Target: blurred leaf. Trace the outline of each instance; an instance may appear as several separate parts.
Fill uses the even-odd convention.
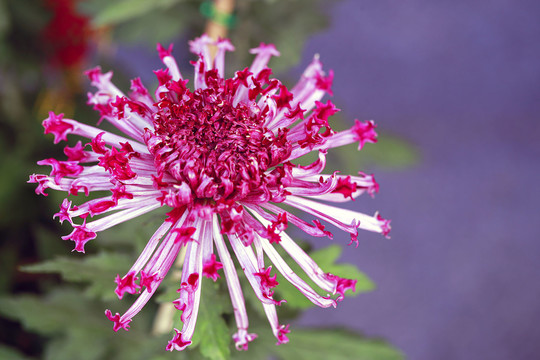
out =
[[[336,262],[339,258],[343,250],[343,247],[336,245],[331,245],[327,247],[311,253],[309,254],[316,263],[325,271],[341,277],[357,280],[355,293],[347,292],[348,295],[357,295],[361,293],[372,291],[375,289],[375,284],[362,272],[355,266],[350,264],[337,264]]]
[[[1,344],[0,345],[0,359],[5,360],[32,360],[32,358],[24,356],[23,354],[18,351],[14,349]]]
[[[328,7],[337,0],[296,0],[280,1],[258,0],[239,0],[236,4],[234,15],[236,25],[229,29],[228,36],[238,51],[228,55],[228,68],[231,72],[247,66],[253,60],[253,55],[249,53],[249,49],[258,46],[260,42],[273,43],[281,54],[281,58],[272,60],[273,72],[280,72],[289,68],[299,62],[305,40],[315,32],[322,29],[328,25]],[[124,0],[112,2],[105,0],[88,0],[80,3],[81,10],[93,18],[94,25],[111,27],[115,42],[136,42],[138,46],[144,43],[150,48],[154,48],[156,42],[170,42],[185,34],[193,37],[201,35],[208,20],[199,10],[203,0],[159,0],[155,1],[139,0]]]
[[[250,325],[249,332],[257,334],[257,338],[249,343],[249,347],[247,351],[241,351],[233,350],[231,356],[231,360],[251,360],[255,359],[260,360],[275,359],[272,355],[276,346],[276,340],[271,330],[271,328],[265,316],[264,318],[254,317],[250,315]]]
[[[13,276],[15,272],[15,265],[18,259],[18,253],[16,248],[14,244],[9,242],[0,245],[0,273],[3,275],[0,278],[0,293],[6,292],[10,288],[13,281]],[[0,359],[2,359],[1,355]]]
[[[155,49],[156,42],[167,43],[174,41],[188,29],[194,27],[197,22],[202,23],[203,18],[198,11],[199,2],[190,1],[184,5],[167,9],[155,9],[135,21],[126,22],[121,24],[115,28],[116,35],[123,41],[140,45],[145,43],[149,49]],[[185,53],[187,50],[186,44],[179,44],[179,48]],[[186,63],[179,63],[180,67],[189,65]],[[145,31],[145,29],[152,29],[152,31]]]
[[[283,360],[348,360],[352,359],[359,360],[399,360],[404,359],[403,354],[388,344],[380,340],[369,339],[349,331],[341,329],[307,330],[302,330],[299,329],[291,331],[289,335],[290,343],[275,347],[274,352]]]
[[[46,9],[44,1],[38,0],[27,0],[23,1],[19,0],[20,1],[8,1],[8,9],[11,10],[11,22],[21,27],[24,32],[38,33],[49,21],[52,15],[50,11]]]
[[[20,152],[15,153],[8,151],[7,156],[0,157],[0,226],[5,227],[11,225],[15,222],[23,222],[27,214],[35,209],[30,209],[26,206],[21,206],[21,200],[24,196],[24,188],[20,185],[25,183],[28,178],[25,167],[20,165],[26,163],[26,159],[22,157]]]
[[[331,246],[311,252],[310,255],[323,271],[331,273],[340,277],[357,280],[356,288],[356,292],[347,291],[346,295],[357,294],[374,290],[375,286],[373,282],[363,273],[353,265],[349,264],[335,264],[342,251],[342,247],[335,245]],[[293,285],[287,281],[278,273],[278,280],[279,284],[276,288],[277,294],[273,297],[276,299],[282,298],[287,300],[287,303],[282,306],[286,307],[291,307],[297,309],[305,309],[314,305],[297,289]],[[295,273],[300,275],[304,272],[295,262],[284,256]],[[305,281],[315,290],[319,288],[309,279]]]
[[[328,25],[328,7],[335,1],[305,0],[273,1],[251,1],[245,0],[238,2],[236,10],[237,26],[230,31],[230,37],[236,48],[234,66],[244,68],[251,60],[251,56],[248,51],[250,48],[258,46],[260,42],[273,43],[281,54],[280,58],[271,60],[271,67],[275,73],[283,71],[298,63],[300,59],[304,44],[307,38]]]
[[[178,298],[178,294],[177,290],[180,286],[180,278],[181,272],[175,268],[176,263],[170,270],[166,277],[163,280],[159,289],[163,291],[158,295],[153,295],[158,303],[168,303],[172,302]]]
[[[106,341],[104,333],[93,333],[91,337],[85,327],[78,325],[79,326],[73,326],[70,330],[66,332],[65,336],[58,337],[49,342],[45,354],[45,359],[48,360],[72,359],[83,360],[99,360],[104,358],[107,348],[102,344]]]
[[[34,223],[32,226],[32,235],[34,238],[34,243],[36,248],[36,252],[39,258],[48,259],[52,259],[60,254],[64,254],[68,253],[72,250],[73,246],[60,238],[57,227],[50,228],[38,223]],[[38,200],[50,200],[50,198],[56,194],[56,192],[51,194],[52,195],[45,199],[42,198]],[[46,224],[50,226],[53,224]],[[48,218],[47,221],[51,221]],[[74,253],[73,256],[77,256]]]
[[[159,227],[166,219],[166,212],[172,210],[167,207],[163,207],[123,223],[117,225],[110,229],[99,234],[95,241],[97,246],[116,252],[121,247],[133,252],[135,257],[131,259],[135,261],[136,257],[141,252],[152,236]]]
[[[225,360],[230,358],[230,351],[231,335],[229,329],[222,316],[224,312],[229,311],[227,307],[230,303],[229,299],[226,296],[226,292],[218,292],[218,284],[208,281],[205,278],[202,285],[202,292],[198,316],[196,329],[192,340],[193,344],[200,344],[199,348],[201,353],[205,358],[213,360]]]
[[[413,144],[398,136],[390,134],[377,130],[378,136],[377,143],[365,143],[363,148],[358,150],[358,142],[332,149],[328,153],[328,160],[326,170],[328,172],[339,170],[342,174],[357,174],[358,170],[363,170],[368,167],[400,169],[416,165],[420,160],[420,155],[418,150]],[[352,126],[352,122],[348,120],[341,111],[329,119],[331,127],[336,131],[342,131],[348,129]],[[313,161],[317,159],[309,159]]]
[[[149,326],[153,314],[152,307],[147,305],[144,311],[137,315],[137,319],[133,321],[129,332],[121,331],[115,333],[112,329],[111,322],[103,315],[104,309],[111,306],[100,301],[90,300],[81,295],[79,291],[66,288],[54,290],[45,296],[24,295],[0,298],[0,313],[8,318],[20,321],[26,329],[53,338],[46,344],[44,360],[99,360],[104,359],[127,360],[140,360],[157,359],[165,353],[165,348],[169,334],[157,336],[151,336]],[[185,358],[181,356],[174,358]]]
[[[405,140],[396,136],[383,133],[379,133],[378,142],[374,144],[367,142],[359,152],[357,143],[333,149],[329,152],[328,171],[339,170],[344,174],[355,174],[360,170],[375,166],[379,168],[401,169],[415,165],[420,161],[420,156],[417,148]]]
[[[169,42],[181,35],[187,29],[193,26],[197,20],[202,23],[204,19],[198,11],[201,0],[159,0],[155,1],[139,0],[124,0],[112,2],[108,0],[88,0],[80,3],[81,11],[92,18],[95,26],[111,27],[116,42],[123,42],[134,43],[147,46],[154,49],[157,42]]]
[[[107,1],[105,5],[99,8],[93,19],[94,25],[98,26],[111,25],[116,25],[123,22],[131,20],[135,20],[140,17],[143,17],[150,12],[155,10],[168,8],[175,4],[184,1],[182,0],[155,0],[151,1],[145,0],[120,0],[115,2]]]
[[[92,307],[90,303],[76,291],[62,290],[58,289],[44,297],[40,297],[33,295],[21,295],[8,298],[4,297],[0,298],[0,313],[8,318],[21,321],[25,328],[36,332],[43,335],[49,335],[62,332],[69,328],[74,324],[84,324],[84,328],[91,332],[95,331],[104,323],[102,317],[99,320],[92,316]]]
[[[414,165],[419,161],[419,154],[417,149],[412,144],[397,136],[396,136],[383,133],[379,136],[377,144],[371,144],[377,146],[367,146],[361,150],[362,157],[368,161],[380,167],[402,168]]]
[[[0,41],[4,39],[5,34],[8,30],[9,29],[11,20],[10,21],[9,15],[6,4],[6,0],[0,0]]]
[[[69,281],[78,282],[89,283],[86,293],[90,296],[106,300],[111,300],[117,298],[114,292],[115,287],[114,282],[114,274],[123,274],[128,271],[133,261],[127,255],[116,253],[109,253],[104,252],[93,256],[87,256],[82,259],[61,257],[54,260],[46,261],[40,264],[30,265],[22,267],[23,271],[35,273],[56,273],[61,274],[62,278]]]

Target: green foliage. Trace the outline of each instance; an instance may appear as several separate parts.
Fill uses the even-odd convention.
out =
[[[225,291],[219,291],[219,285],[206,279],[202,279],[202,293],[197,322],[197,326],[192,341],[194,345],[199,344],[200,353],[206,358],[212,360],[225,360],[230,358],[231,332],[223,317],[223,314],[231,312],[231,308],[230,301]]]
[[[344,278],[357,279],[356,292],[347,291],[346,295],[368,292],[374,290],[375,286],[371,280],[354,265],[346,264],[337,264],[336,262],[342,251],[342,247],[334,245],[311,252],[310,255],[314,261],[316,261],[322,270]],[[278,273],[278,280],[279,284],[276,288],[275,299],[283,298],[287,300],[286,304],[281,306],[296,309],[307,309],[313,305],[306,297]],[[300,274],[304,271],[289,257],[284,256],[295,273]],[[315,289],[318,287],[311,281],[307,279],[307,283]]]
[[[145,45],[149,48],[155,48],[156,42],[171,42],[187,30],[197,26],[201,27],[205,19],[199,14],[200,0],[158,0],[154,1],[140,0],[122,0],[113,2],[106,0],[89,0],[80,3],[81,11],[89,15],[94,26],[107,28],[113,30],[113,34],[118,41]]]
[[[6,0],[0,0],[0,39],[4,40],[3,39],[3,38],[8,29],[9,29],[11,20],[10,19],[7,12],[7,7]]]
[[[0,344],[0,359],[7,360],[32,360],[32,358],[27,357],[15,349],[5,346]]]
[[[239,0],[237,6],[237,15],[238,19],[237,26],[230,31],[230,36],[236,49],[233,64],[234,68],[242,68],[251,62],[252,55],[248,54],[249,49],[256,46],[261,42],[273,43],[281,54],[280,58],[272,60],[271,67],[275,73],[285,70],[297,64],[300,60],[303,48],[302,46],[308,37],[328,26],[328,7],[336,1],[306,0],[275,1]]]
[[[0,293],[7,292],[11,285],[15,272],[17,249],[11,244],[7,243],[0,246],[0,272],[2,273],[2,277],[0,277]]]
[[[92,318],[86,319],[86,313],[92,310],[90,303],[75,290],[57,289],[41,299],[33,295],[22,295],[10,298],[0,298],[0,313],[8,318],[20,320],[27,329],[31,330],[44,335],[50,335],[62,332],[64,329],[68,329],[73,324],[85,324],[84,328],[91,330],[95,330],[98,325],[97,318]]]
[[[376,144],[366,143],[360,151],[358,149],[358,143],[356,143],[332,149],[328,154],[328,159],[327,166],[325,170],[329,172],[338,170],[343,174],[355,174],[360,170],[364,171],[368,168],[373,167],[399,170],[416,165],[420,160],[420,154],[418,148],[408,141],[398,136],[384,132],[377,129],[378,136]],[[330,120],[330,124],[334,130],[341,131],[351,127],[352,123],[346,120],[342,114],[339,113],[332,116]],[[316,158],[305,159],[303,165],[309,161],[313,162]]]
[[[379,167],[404,168],[415,165],[419,160],[419,154],[417,149],[405,140],[394,135],[383,133],[378,140],[377,146],[367,146],[361,151],[363,159],[360,161],[369,162],[371,166],[375,164]]]
[[[275,347],[274,351],[279,358],[283,360],[348,360],[352,359],[359,360],[400,360],[405,357],[397,350],[383,341],[370,339],[364,337],[347,330],[339,329],[318,329],[320,330],[309,329],[301,330],[297,329],[288,334],[290,342],[281,346]]]
[[[113,25],[117,25],[121,23],[139,18],[144,16],[149,12],[164,9],[169,9],[171,6],[184,1],[180,0],[156,0],[152,1],[142,0],[122,0],[113,2],[107,1],[97,9],[98,15],[92,19],[94,26]]]
[[[255,326],[251,328],[261,336],[251,344],[248,352],[231,351],[230,331],[222,315],[225,308],[224,294],[219,292],[216,284],[209,283],[204,285],[205,296],[202,298],[194,344],[199,344],[198,348],[168,356],[164,356],[164,345],[170,335],[162,336],[150,336],[148,327],[144,326],[146,314],[139,315],[138,324],[134,324],[128,333],[124,332],[113,334],[110,322],[102,315],[104,304],[83,298],[77,291],[70,289],[57,289],[44,297],[25,295],[8,298],[0,298],[0,314],[15,320],[20,320],[26,329],[54,338],[47,345],[44,359],[65,360],[77,359],[86,360],[96,360],[108,358],[123,360],[163,359],[167,358],[224,360],[229,359],[263,359],[272,354],[283,360],[313,360],[330,358],[335,359],[398,360],[403,358],[400,352],[382,341],[369,339],[342,329],[334,329],[306,330],[293,328],[289,335],[290,343],[275,347],[268,327]],[[0,359],[25,359],[12,349],[0,346]]]
[[[395,135],[389,134],[383,131],[377,131],[378,135],[377,144],[366,143],[362,149],[358,151],[358,143],[351,144],[332,149],[328,152],[327,161],[325,172],[330,173],[334,171],[340,171],[341,174],[357,174],[359,170],[365,171],[370,168],[375,167],[382,169],[391,169],[398,170],[407,168],[415,165],[419,163],[421,159],[419,149],[407,140]],[[353,125],[348,121],[339,113],[330,118],[330,124],[333,129],[337,131],[342,131]],[[312,163],[318,159],[318,154],[314,151],[292,161],[296,164],[304,166]]]
[[[288,335],[289,343],[276,346],[271,332],[266,328],[251,328],[260,336],[250,344],[247,352],[233,352],[231,359],[238,360],[265,359],[269,358],[283,360],[351,360],[401,360],[405,359],[404,355],[398,350],[381,339],[368,338],[354,332],[340,328],[306,329],[291,327],[291,331]]]
[[[129,332],[112,333],[110,322],[103,315],[104,308],[118,308],[118,300],[108,305],[105,301],[114,300],[112,280],[116,273],[125,271],[129,266],[130,260],[127,255],[104,252],[94,255],[88,255],[81,259],[62,257],[31,266],[25,266],[22,270],[34,273],[59,273],[65,281],[87,284],[85,295],[74,289],[65,288],[54,290],[44,297],[29,295],[0,299],[0,314],[22,322],[26,329],[52,338],[45,350],[45,359],[59,360],[77,358],[84,360],[110,358],[113,354],[115,359],[158,359],[162,356],[167,339],[163,336],[151,337],[149,327],[153,311],[149,305],[135,319]],[[262,312],[250,314],[251,331],[256,331],[260,337],[250,344],[249,352],[237,352],[233,347],[231,338],[235,325],[232,319],[232,309],[228,293],[223,278],[215,283],[207,279],[202,279],[202,294],[193,343],[189,351],[182,352],[181,358],[219,360],[253,358],[264,358],[271,353],[284,360],[317,355],[334,358],[336,351],[331,342],[340,341],[339,354],[343,354],[343,359],[357,352],[367,359],[400,359],[393,350],[384,343],[365,339],[348,332],[340,331],[339,339],[335,339],[335,330],[322,330],[318,331],[293,329],[290,338],[294,345],[273,346],[273,337]],[[373,290],[373,283],[354,266],[336,263],[342,251],[341,247],[334,245],[309,253],[324,270],[343,277],[358,279],[357,292]],[[313,305],[301,293],[283,279],[277,289],[280,295],[289,300],[280,311],[282,319],[294,314],[289,309],[304,309]],[[165,289],[158,300],[170,302],[177,297],[176,290],[180,284],[177,276],[168,276],[162,285]],[[247,288],[244,294],[253,307],[260,307],[260,303]],[[174,327],[181,328],[181,323],[176,319]],[[294,271],[301,271],[298,266],[293,266]]]
[[[89,284],[86,290],[86,294],[93,297],[105,300],[112,300],[117,298],[114,292],[115,287],[114,282],[114,278],[116,274],[124,274],[130,268],[132,261],[129,256],[123,254],[103,252],[97,255],[89,256],[79,259],[72,257],[60,257],[54,260],[46,261],[38,264],[21,267],[23,271],[38,273],[57,273],[61,275],[64,280]]]
[[[253,56],[247,52],[250,48],[258,46],[260,42],[274,43],[283,56],[272,64],[273,70],[279,72],[299,63],[303,44],[307,37],[327,26],[327,7],[334,1],[308,0],[271,1],[266,0],[237,0],[235,11],[235,26],[229,29],[229,36],[238,51],[228,57],[228,69],[241,69],[249,64]],[[91,17],[94,25],[112,29],[116,40],[120,42],[135,42],[139,45],[145,43],[148,48],[154,48],[156,42],[168,43],[175,40],[181,35],[189,34],[190,37],[199,36],[204,30],[204,25],[207,21],[201,9],[203,0],[122,0],[113,2],[106,0],[88,0],[80,3],[81,10]]]
[[[0,314],[6,317],[20,321],[26,329],[53,338],[46,346],[44,360],[70,360],[74,359],[89,360],[114,359],[122,360],[151,359],[153,354],[158,354],[164,351],[164,345],[168,336],[150,337],[148,328],[144,326],[146,314],[138,316],[138,324],[132,326],[128,333],[124,332],[115,334],[110,323],[103,314],[104,310],[108,305],[82,296],[78,290],[66,288],[57,288],[45,296],[24,295],[0,298]]]
[[[356,143],[332,149],[328,154],[326,171],[330,172],[339,170],[343,174],[357,174],[359,170],[365,171],[371,168],[376,167],[380,169],[402,169],[416,165],[420,160],[420,155],[418,149],[413,145],[407,141],[399,137],[382,132],[379,132],[378,141],[376,144],[366,143],[362,149],[358,152],[358,144]],[[313,161],[316,159],[308,159]]]

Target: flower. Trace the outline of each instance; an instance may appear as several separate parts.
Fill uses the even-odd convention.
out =
[[[248,332],[248,318],[237,272],[228,248],[232,250],[249,283],[262,305],[279,344],[287,342],[288,325],[279,324],[276,309],[283,301],[274,299],[274,289],[279,283],[271,272],[275,269],[313,303],[321,307],[336,306],[348,289],[354,290],[356,281],[326,273],[284,232],[290,224],[315,237],[333,237],[321,220],[350,234],[352,243],[357,243],[358,228],[388,235],[390,222],[377,214],[371,216],[325,203],[349,201],[366,192],[372,195],[379,189],[372,175],[361,173],[357,175],[323,174],[328,149],[356,142],[359,149],[367,142],[377,142],[373,121],[357,122],[348,130],[337,132],[329,126],[328,117],[339,111],[331,101],[320,102],[325,93],[331,93],[332,72],[326,75],[317,56],[311,62],[296,85],[290,90],[274,77],[267,65],[270,57],[280,55],[273,45],[262,45],[250,51],[256,56],[250,67],[235,73],[234,77],[224,79],[224,53],[234,49],[228,40],[213,41],[204,35],[190,42],[191,51],[199,57],[194,64],[194,90],[189,89],[172,55],[172,45],[167,49],[158,44],[157,50],[167,69],[155,71],[159,84],[153,97],[138,78],[132,81],[129,96],[123,93],[111,82],[112,72],[104,73],[98,68],[86,72],[97,92],[89,94],[88,102],[125,136],[121,136],[51,113],[43,123],[46,134],[52,133],[56,144],[72,133],[92,140],[84,146],[81,142],[64,150],[68,160],[45,159],[37,163],[53,167],[50,175],[32,174],[29,182],[38,183],[36,193],[46,195],[46,188],[68,192],[55,217],[73,224],[73,231],[61,239],[74,241],[76,251],[83,252],[86,243],[95,238],[99,232],[164,206],[170,207],[167,217],[151,238],[133,266],[124,276],[116,276],[116,293],[120,299],[126,293],[141,294],[123,315],[106,310],[106,315],[114,324],[114,330],[127,329],[132,319],[150,299],[173,264],[181,249],[186,248],[178,299],[173,304],[182,312],[183,326],[168,344],[167,350],[181,350],[190,344],[195,327],[201,291],[201,277],[205,276],[215,281],[223,275],[228,286],[238,331],[232,336],[238,349],[246,349],[256,335]],[[328,295],[322,296],[293,271],[277,251],[279,247],[289,254],[311,280]],[[93,199],[76,206],[72,205],[71,196],[107,191],[110,195]],[[318,159],[306,167],[292,162],[313,151],[318,152]],[[310,223],[285,209],[283,204],[315,217]],[[210,55],[210,45],[218,47],[214,58]]]
[[[76,1],[72,0],[44,0],[45,5],[52,13],[52,17],[42,32],[43,43],[47,46],[47,53],[49,62],[54,65],[63,68],[68,68],[81,63],[88,50],[88,44],[90,33],[89,19],[76,11]]]

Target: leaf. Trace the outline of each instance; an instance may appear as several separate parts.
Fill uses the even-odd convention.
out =
[[[275,359],[270,356],[274,351],[276,340],[266,319],[258,318],[256,319],[264,321],[256,325],[251,325],[248,332],[257,334],[257,338],[248,344],[249,347],[247,351],[239,351],[233,350],[231,356],[231,360]],[[253,317],[250,315],[250,324],[253,324]]]
[[[151,1],[145,0],[124,0],[120,1],[108,2],[97,11],[93,20],[95,26],[115,25],[124,22],[142,17],[149,12],[158,9],[168,8],[181,1],[182,0],[155,0]]]
[[[325,248],[314,251],[309,254],[313,260],[317,263],[322,270],[344,278],[355,279],[357,280],[355,295],[374,290],[375,286],[373,282],[362,272],[353,265],[349,264],[336,264],[335,262],[339,257],[342,251],[342,247],[336,245],[332,245]],[[305,309],[314,306],[300,291],[278,274],[278,280],[279,284],[276,290],[277,294],[273,297],[278,299],[277,295],[287,300],[285,307],[291,307],[297,309]],[[296,274],[298,274],[306,280],[306,276],[301,276],[304,272],[289,256],[283,256]],[[309,279],[305,281],[315,290],[319,288]],[[348,295],[353,294],[351,291],[346,291]]]
[[[90,335],[83,325],[79,325],[71,327],[70,331],[66,332],[66,336],[58,337],[49,342],[45,352],[45,359],[48,360],[71,359],[84,360],[99,360],[105,358],[105,354],[107,349],[104,345],[108,336],[115,336],[112,334],[108,335],[103,332],[98,333],[94,333]]]
[[[14,280],[13,274],[14,274],[16,266],[18,259],[18,252],[13,243],[6,242],[0,246],[0,271],[3,275],[0,279],[0,293],[8,292]]]
[[[117,298],[114,292],[115,287],[114,282],[114,274],[123,274],[129,270],[132,260],[126,255],[118,253],[111,253],[104,252],[93,256],[87,256],[82,259],[78,258],[72,258],[60,257],[54,260],[46,261],[38,264],[21,267],[23,271],[35,273],[59,273],[66,281],[89,283],[86,292],[88,295],[105,300],[111,300]]]
[[[10,347],[0,344],[0,359],[5,360],[31,360],[32,358],[24,356],[23,354],[16,350]]]
[[[119,247],[134,251],[133,262],[144,248],[154,233],[164,221],[166,217],[166,212],[171,211],[166,206],[153,211],[126,222],[121,223],[106,231],[99,233],[98,237],[94,240],[100,247],[117,253]]]
[[[380,137],[376,147],[368,147],[362,149],[364,157],[372,158],[371,161],[379,166],[391,167],[396,168],[401,168],[411,166],[415,164],[419,161],[419,154],[417,149],[405,140],[397,136],[383,133]]]
[[[105,307],[114,309],[118,307],[118,300],[111,304],[105,304],[100,301],[90,300],[81,295],[77,290],[66,288],[54,290],[46,296],[24,295],[0,298],[0,313],[8,318],[20,321],[26,329],[53,338],[46,344],[44,360],[99,360],[104,359],[127,360],[142,360],[155,359],[165,352],[164,348],[170,335],[151,336],[149,326],[153,312],[148,307],[138,315],[131,324],[130,332],[120,331],[115,333],[112,328],[112,323],[103,315]]]
[[[204,279],[203,283],[200,305],[197,320],[197,326],[192,341],[194,345],[200,343],[199,349],[201,353],[205,358],[213,360],[225,360],[230,358],[230,346],[231,338],[229,329],[222,315],[227,310],[226,306],[231,303],[225,296],[226,292],[218,292],[218,284],[207,281]]]
[[[9,298],[5,297],[0,298],[0,313],[8,318],[21,321],[26,329],[36,332],[43,335],[50,335],[63,332],[73,326],[84,326],[88,331],[93,332],[105,325],[102,318],[98,319],[89,314],[97,307],[93,306],[76,291],[63,290],[57,290],[42,298],[34,295],[26,295],[14,296]]]
[[[10,25],[11,19],[10,21],[9,15],[6,4],[6,0],[0,0],[0,39],[3,44],[4,40],[4,36],[7,32],[10,27],[11,23]]]
[[[248,52],[249,49],[257,46],[262,42],[275,44],[282,57],[272,60],[271,65],[275,73],[281,72],[300,62],[304,41],[315,32],[322,29],[328,25],[328,6],[335,1],[309,0],[301,0],[277,1],[245,0],[236,2],[234,14],[236,24],[229,29],[227,37],[231,39],[237,50],[227,56],[228,71],[242,69],[252,61],[253,55]],[[80,8],[94,19],[94,25],[112,27],[112,33],[117,42],[135,42],[138,46],[143,45],[154,47],[156,42],[167,42],[177,39],[180,34],[201,34],[208,20],[200,11],[202,0],[157,0],[153,1],[143,0],[121,0],[112,2],[107,0],[88,0],[81,3]]]
[[[348,360],[352,359],[359,360],[400,360],[405,358],[402,353],[383,341],[376,339],[369,339],[349,331],[342,329],[324,329],[316,330],[299,329],[291,331],[289,335],[290,343],[275,347],[274,351],[279,358],[283,360]]]
[[[329,152],[328,171],[339,170],[344,174],[355,174],[360,170],[368,167],[375,166],[382,168],[400,169],[416,165],[420,160],[419,150],[407,141],[397,136],[391,135],[384,133],[379,133],[378,142],[374,144],[367,142],[359,152],[357,143],[333,149]]]
[[[335,263],[343,251],[343,247],[336,245],[330,245],[328,247],[315,251],[310,254],[313,260],[317,262],[324,270],[338,276],[351,279],[357,279],[355,295],[366,292],[373,291],[375,288],[375,284],[362,272],[355,266],[351,264],[339,264]]]
[[[16,222],[23,224],[23,220],[28,214],[32,214],[35,210],[24,206],[18,206],[20,201],[26,194],[22,185],[26,181],[28,176],[26,167],[20,165],[26,163],[26,159],[23,157],[21,152],[13,152],[8,148],[0,160],[0,226],[5,227],[9,227]]]
[[[156,56],[154,51],[156,43],[160,42],[166,45],[171,42],[177,40],[178,36],[186,32],[186,30],[193,27],[197,23],[202,24],[203,19],[198,10],[199,2],[189,1],[179,6],[175,6],[171,8],[158,8],[145,14],[134,21],[127,21],[115,27],[115,34],[120,41],[137,46],[146,45],[147,49],[152,49],[152,54]],[[192,69],[187,61],[178,59],[180,68],[185,67],[191,71]],[[177,44],[179,51],[185,50],[185,44]],[[145,31],[140,29],[152,29],[152,31]],[[196,31],[197,35],[202,32]],[[178,52],[174,51],[177,57]]]
[[[282,55],[277,59],[272,59],[270,64],[274,73],[282,72],[299,62],[305,41],[313,33],[326,27],[329,24],[327,10],[331,1],[326,1],[324,5],[322,1],[306,0],[290,0],[288,1],[249,1],[239,2],[236,8],[237,24],[230,32],[231,39],[236,48],[234,66],[244,68],[252,58],[247,51],[251,48],[256,47],[260,42],[273,43]]]

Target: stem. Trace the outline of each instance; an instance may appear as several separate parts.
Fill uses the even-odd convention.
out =
[[[223,38],[227,36],[228,31],[227,27],[210,19],[207,24],[205,30],[206,34],[216,41],[219,37]],[[215,11],[224,15],[229,15],[233,12],[235,4],[235,0],[214,0],[214,7]]]

